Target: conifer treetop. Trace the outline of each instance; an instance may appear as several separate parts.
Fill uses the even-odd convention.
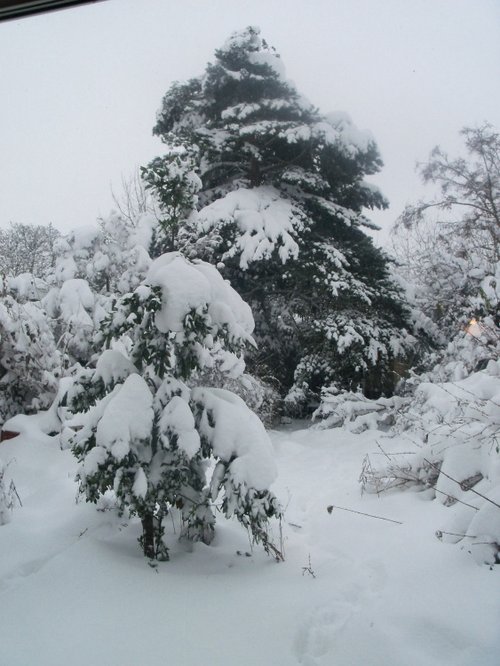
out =
[[[359,181],[365,175],[376,173],[382,164],[374,139],[370,132],[357,129],[347,114],[342,112],[322,114],[286,79],[284,66],[278,53],[261,38],[259,28],[253,26],[233,34],[215,54],[215,62],[208,65],[204,74],[183,84],[175,83],[165,95],[153,131],[170,147],[186,141],[202,152],[201,175],[205,188],[214,176],[212,155],[226,153],[223,166],[227,167],[240,156],[248,160],[262,163],[257,173],[251,173],[251,163],[242,175],[251,187],[274,180],[289,168],[296,180],[305,172],[324,173],[327,161],[332,161],[331,151],[349,167],[349,179],[354,177]],[[378,207],[387,204],[375,187],[365,192],[363,206]],[[329,180],[339,179],[342,169],[335,169],[330,178],[318,179],[314,191],[328,190]],[[236,169],[228,169],[232,179],[240,172]]]

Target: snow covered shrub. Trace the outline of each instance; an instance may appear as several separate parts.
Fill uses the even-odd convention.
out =
[[[48,324],[46,315],[39,303],[19,303],[10,296],[5,296],[0,304],[0,418],[2,422],[18,413],[28,413],[49,407],[56,393],[61,367],[61,358],[56,349],[56,344]]]
[[[235,516],[267,551],[281,557],[267,535],[268,518],[280,516],[280,508],[269,488],[276,475],[270,441],[261,422],[238,396],[224,389],[199,386],[199,377],[212,369],[236,379],[244,371],[243,348],[252,341],[253,319],[249,308],[212,265],[199,261],[191,263],[176,252],[161,256],[153,262],[143,283],[119,299],[103,326],[102,337],[108,346],[118,343],[122,346],[102,352],[94,371],[86,370],[70,392],[69,403],[73,411],[87,410],[74,421],[84,427],[70,434],[69,441],[79,461],[78,478],[81,491],[89,501],[96,502],[110,489],[114,489],[120,511],[139,516],[143,526],[142,547],[147,558],[168,559],[168,551],[164,541],[164,519],[169,512],[179,511],[183,524],[182,537],[210,543],[214,532],[216,506],[228,517]]]
[[[317,422],[314,428],[323,429],[342,426],[355,433],[359,433],[369,429],[389,430],[395,423],[398,413],[409,399],[398,396],[373,400],[366,398],[361,392],[341,391],[335,386],[324,388],[321,393],[321,402],[318,408],[312,415],[312,420]]]
[[[22,303],[29,301],[33,302],[40,301],[45,296],[49,289],[47,281],[36,277],[33,273],[22,273],[6,279],[5,284],[6,292],[10,294],[17,302]]]
[[[272,427],[278,423],[282,415],[282,399],[277,388],[269,383],[245,373],[237,377],[230,377],[214,367],[205,372],[199,373],[196,380],[197,384],[202,386],[207,385],[228,390],[240,397],[252,411],[256,413],[266,427]]]
[[[127,219],[116,213],[112,213],[97,225],[77,229],[60,238],[56,244],[56,256],[55,267],[52,277],[52,287],[42,300],[43,305],[47,311],[60,350],[65,354],[67,366],[76,362],[86,365],[99,347],[96,338],[101,322],[111,307],[112,299],[135,288],[143,280],[151,261],[147,249],[151,241],[153,222],[146,213],[136,219]]]
[[[102,295],[113,295],[117,293],[125,293],[136,286],[144,277],[151,260],[148,253],[157,220],[148,212],[138,213],[137,217],[125,217],[113,210],[108,217],[100,219],[98,224],[76,229],[60,238],[56,246],[57,253],[53,281],[60,286],[68,279],[79,279],[87,281],[92,291]]]
[[[58,342],[58,348],[65,357],[67,365],[71,365],[75,362],[87,363],[94,351],[94,340],[100,321],[105,316],[105,311],[99,297],[91,289],[89,284],[85,279],[73,278],[64,281],[60,287],[53,287],[42,300],[42,304],[47,313],[51,327]]]
[[[402,411],[396,425],[405,435],[405,449],[412,440],[416,449],[413,454],[395,456],[388,454],[383,464],[376,466],[370,458],[365,459],[361,480],[365,491],[378,493],[395,487],[414,486],[430,489],[437,500],[452,508],[449,522],[438,534],[446,540],[464,541],[478,560],[490,563],[499,562],[500,540],[500,360],[490,360],[486,368],[454,381],[421,381],[416,387],[414,396]],[[457,359],[454,372],[458,375],[464,372],[464,364]]]

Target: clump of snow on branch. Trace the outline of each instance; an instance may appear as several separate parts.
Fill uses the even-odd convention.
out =
[[[228,194],[202,209],[198,215],[198,220],[203,231],[207,232],[215,227],[222,228],[227,225],[235,225],[238,231],[234,243],[226,253],[222,260],[238,256],[241,269],[246,269],[251,262],[269,258],[276,249],[283,264],[290,258],[298,258],[299,247],[294,237],[304,226],[304,219],[299,209],[289,200],[283,198],[275,188],[266,186],[251,189],[241,188]]]
[[[96,433],[96,450],[100,447],[108,449],[113,457],[119,462],[130,452],[130,441],[136,442],[136,447],[140,447],[140,443],[145,442],[149,439],[153,422],[152,395],[145,381],[138,374],[133,374],[128,377],[120,388],[106,405],[106,409],[98,423]]]
[[[251,336],[254,326],[254,322],[250,308],[222,277],[216,268],[205,262],[187,262],[179,253],[168,253],[153,262],[146,277],[146,284],[159,287],[162,291],[162,307],[155,317],[155,322],[158,330],[164,333],[171,331],[179,332],[183,330],[183,322],[189,311],[206,308],[213,325],[220,329],[226,326],[230,337],[237,339],[245,339],[249,342],[253,342]]]
[[[269,438],[260,419],[249,410],[243,400],[231,392],[221,389],[197,387],[192,390],[192,401],[202,406],[203,412],[200,421],[200,433],[213,447],[214,455],[227,464],[233,483],[261,490],[268,488],[276,478],[277,472]],[[212,417],[215,425],[209,424]],[[207,417],[210,412],[211,418]]]

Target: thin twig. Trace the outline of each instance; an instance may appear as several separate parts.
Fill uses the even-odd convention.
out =
[[[376,443],[383,455],[391,462],[391,460],[389,456],[384,450],[378,441],[377,439],[376,442]]]
[[[331,514],[333,509],[337,509],[346,511],[365,516],[390,522],[398,524],[403,524],[402,522],[384,517],[379,516],[366,513],[334,505],[327,506],[327,511]]]
[[[455,533],[448,532],[446,531],[439,530],[435,532],[437,539],[441,539],[443,535],[448,535],[463,538],[478,538],[474,535],[463,534]]]

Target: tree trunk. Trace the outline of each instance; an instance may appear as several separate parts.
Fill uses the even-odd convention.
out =
[[[144,554],[147,558],[154,559],[156,558],[155,540],[154,523],[154,519],[153,514],[147,514],[142,518],[143,538],[143,550]]]

